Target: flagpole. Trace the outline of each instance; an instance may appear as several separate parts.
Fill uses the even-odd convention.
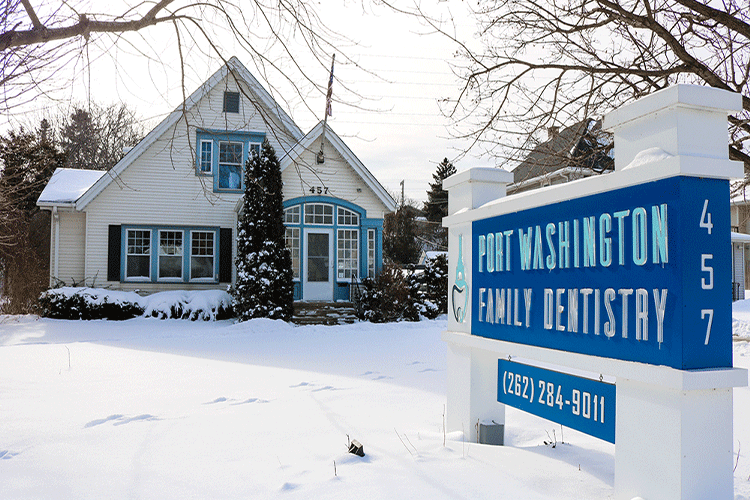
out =
[[[332,114],[331,106],[332,100],[332,94],[333,76],[335,60],[335,54],[333,54],[328,86],[326,101],[326,108],[324,114],[323,128],[322,133],[320,149],[317,158],[317,163],[321,164],[325,162],[324,150],[324,146],[327,124],[327,117]]]

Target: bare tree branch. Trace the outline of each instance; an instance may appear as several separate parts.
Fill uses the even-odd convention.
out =
[[[698,0],[480,0],[468,7],[476,25],[476,36],[460,38],[451,30],[452,25],[426,15],[417,4],[411,9],[398,8],[422,19],[425,23],[455,42],[460,58],[453,66],[463,83],[455,98],[443,101],[443,112],[454,120],[454,136],[470,139],[487,154],[512,168],[545,140],[548,127],[568,127],[587,119],[596,118],[624,103],[677,83],[701,84],[741,93],[744,111],[729,116],[730,156],[744,162],[746,171],[750,173],[750,15],[746,0],[724,0],[717,2]]]

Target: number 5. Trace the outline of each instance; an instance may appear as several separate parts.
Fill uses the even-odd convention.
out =
[[[701,285],[702,289],[707,290],[713,289],[713,270],[712,266],[707,266],[706,263],[707,260],[713,260],[713,254],[701,254],[701,272],[708,272],[708,282],[705,277],[701,277]]]
[[[708,316],[708,320],[704,345],[708,345],[712,326],[713,315],[714,311],[713,309],[701,309],[701,319],[705,319],[706,316]]]

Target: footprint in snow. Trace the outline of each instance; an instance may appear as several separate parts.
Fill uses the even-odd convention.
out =
[[[219,397],[212,401],[203,404],[206,405],[215,404],[224,402],[228,401],[226,397]]]
[[[0,450],[0,459],[5,460],[7,460],[12,458],[18,455],[20,453],[14,452],[12,452],[8,450]]]
[[[84,425],[84,428],[91,428],[112,421],[114,426],[118,426],[137,421],[147,421],[160,420],[156,417],[149,414],[144,414],[132,417],[126,417],[119,414],[111,415],[103,419],[99,419],[91,421]]]
[[[432,372],[436,372],[440,371],[432,368],[426,368],[421,370],[420,369],[419,373]]]
[[[316,385],[308,382],[300,382],[299,384],[290,386],[290,388],[297,388],[311,386],[312,386]]]
[[[268,403],[269,401],[263,399],[255,398],[250,398],[243,401],[230,403],[232,405],[240,405],[253,403],[257,403],[261,404],[264,403]]]
[[[113,423],[113,426],[117,426],[126,424],[137,421],[147,421],[160,420],[152,415],[148,414],[139,415],[134,417],[122,419]]]
[[[392,379],[393,377],[382,375],[381,375],[371,379],[375,381],[387,379]]]
[[[91,421],[84,425],[84,428],[88,428],[100,425],[113,420],[118,420],[123,418],[123,415],[117,414],[113,415],[111,415],[103,419],[99,419]]]
[[[313,389],[312,392],[317,392],[329,390],[336,390],[335,388],[329,385],[327,386],[322,387],[315,389]]]

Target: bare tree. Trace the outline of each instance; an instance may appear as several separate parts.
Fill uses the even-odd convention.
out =
[[[66,155],[66,166],[72,168],[110,170],[125,154],[125,148],[134,147],[147,133],[137,115],[123,103],[104,106],[94,103],[89,103],[87,112],[82,106],[73,106],[73,112],[68,114],[62,113],[51,120],[59,125],[59,142]]]
[[[138,54],[144,63],[151,62],[174,68],[179,64],[184,95],[186,74],[203,66],[206,60],[217,59],[224,62],[234,53],[252,61],[259,76],[273,88],[282,84],[295,89],[302,98],[310,91],[325,95],[325,82],[308,76],[311,63],[325,69],[333,51],[332,41],[339,37],[327,28],[305,0],[217,0],[191,1],[165,0],[146,2],[126,0],[120,11],[101,13],[83,11],[85,4],[82,0],[7,0],[4,4],[0,26],[0,111],[7,114],[42,94],[51,95],[69,85],[71,74],[85,70],[90,62],[103,55],[123,50]],[[174,42],[166,53],[163,40],[168,37]]]
[[[454,25],[432,18],[418,8],[408,11],[458,43],[459,62],[455,67],[464,84],[457,96],[444,102],[444,111],[455,119],[458,135],[470,138],[488,154],[513,163],[522,159],[541,141],[547,130],[565,127],[589,118],[595,118],[621,104],[677,83],[695,83],[742,93],[744,111],[729,117],[730,158],[744,161],[746,172],[750,172],[750,156],[747,149],[750,132],[750,10],[745,0],[481,0],[470,11],[479,31],[476,40],[458,36]]]

